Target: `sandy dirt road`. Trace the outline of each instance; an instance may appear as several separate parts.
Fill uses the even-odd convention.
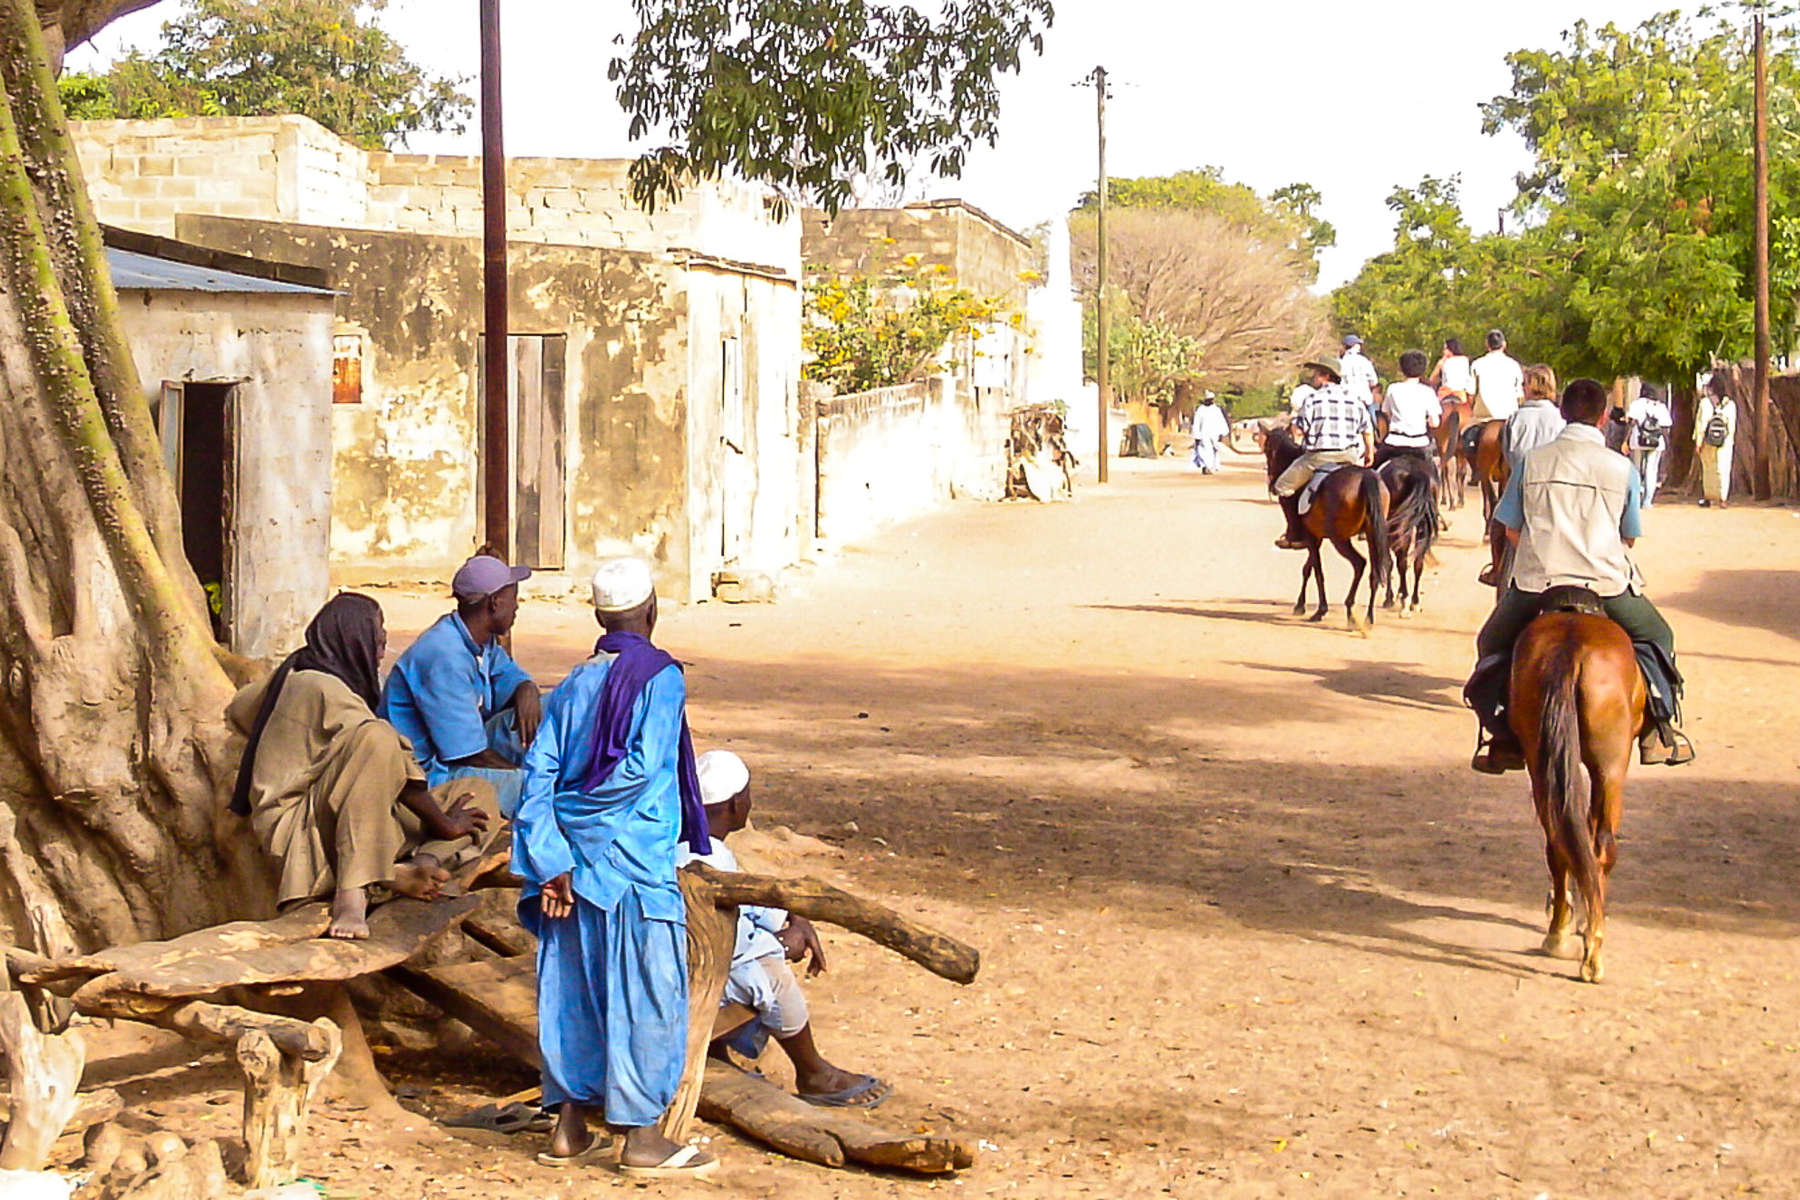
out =
[[[886,533],[822,567],[774,606],[703,605],[669,612],[658,639],[687,661],[697,739],[739,750],[755,770],[759,821],[827,838],[836,848],[790,864],[851,885],[981,947],[979,982],[959,989],[842,933],[831,937],[831,972],[810,988],[822,1048],[846,1067],[877,1070],[898,1084],[884,1117],[957,1129],[990,1147],[961,1179],[934,1183],[805,1167],[709,1129],[725,1166],[713,1190],[728,1196],[1502,1196],[1792,1196],[1799,1135],[1791,1118],[1800,1050],[1796,947],[1794,669],[1800,659],[1800,521],[1790,509],[1656,507],[1639,558],[1680,635],[1698,763],[1683,770],[1632,770],[1602,986],[1575,983],[1572,963],[1538,957],[1546,872],[1524,777],[1489,780],[1467,771],[1473,721],[1456,700],[1488,594],[1474,584],[1478,508],[1462,510],[1427,582],[1425,613],[1402,623],[1383,613],[1370,638],[1289,617],[1301,557],[1269,548],[1279,523],[1251,460],[1230,457],[1225,475],[1205,480],[1173,460],[1120,464],[1111,483],[1065,505],[962,505]],[[599,1169],[566,1176],[532,1165],[537,1139],[429,1133],[408,1141],[329,1108],[321,1115],[318,1174],[336,1195],[575,1197],[622,1187]],[[516,641],[525,665],[552,680],[586,652],[592,618],[576,606],[528,600]],[[428,621],[434,602],[382,591],[397,631]],[[440,1074],[415,1077],[430,1104],[476,1098],[471,1086]],[[1328,562],[1330,588],[1342,591],[1347,568]]]

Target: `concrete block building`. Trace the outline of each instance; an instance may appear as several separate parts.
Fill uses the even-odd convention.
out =
[[[654,560],[671,599],[704,599],[721,572],[778,571],[809,548],[813,524],[812,418],[800,406],[800,221],[775,218],[759,189],[728,182],[699,183],[652,215],[630,202],[626,160],[511,159],[508,168],[510,413],[515,560],[581,576],[602,556],[633,551]],[[366,152],[300,116],[77,123],[73,129],[97,213],[109,224],[318,271],[337,295],[332,337],[330,561],[339,581],[442,578],[480,542],[482,337],[480,159]]]

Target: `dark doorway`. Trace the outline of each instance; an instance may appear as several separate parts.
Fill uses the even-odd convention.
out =
[[[236,382],[165,382],[158,422],[165,456],[180,499],[184,551],[206,593],[215,636],[224,641],[230,598],[230,550],[229,523],[231,517]]]
[[[565,507],[564,432],[566,334],[513,334],[507,339],[512,389],[509,401],[510,466],[513,483],[512,511],[513,525],[512,563],[540,569],[560,569],[564,564]],[[485,345],[482,338],[477,355],[477,437],[481,460],[485,460]],[[485,473],[477,471],[477,513],[484,511]]]

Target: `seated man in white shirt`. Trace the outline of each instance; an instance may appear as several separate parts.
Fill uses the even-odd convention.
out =
[[[1381,413],[1387,423],[1387,432],[1375,452],[1374,465],[1378,466],[1399,454],[1412,454],[1429,459],[1433,446],[1430,431],[1439,425],[1443,404],[1433,389],[1421,380],[1426,370],[1426,355],[1417,349],[1402,353],[1399,363],[1404,379],[1389,386],[1382,404]]]
[[[1522,365],[1507,353],[1507,341],[1502,331],[1494,328],[1486,336],[1487,353],[1473,363],[1471,369],[1475,384],[1475,421],[1506,420],[1517,409],[1524,390],[1524,374]]]
[[[823,1058],[815,1045],[806,998],[789,964],[810,958],[809,978],[826,970],[822,946],[810,921],[781,909],[740,905],[736,946],[722,1001],[742,1005],[758,1014],[749,1025],[714,1044],[715,1055],[731,1048],[752,1059],[760,1056],[771,1034],[794,1064],[799,1099],[822,1106],[873,1108],[890,1096],[893,1087],[877,1077],[844,1071]],[[728,750],[711,750],[697,757],[696,772],[708,820],[712,851],[696,857],[683,844],[678,857],[678,867],[698,860],[723,871],[739,871],[735,854],[725,845],[725,837],[746,827],[751,806],[749,770],[740,757]]]

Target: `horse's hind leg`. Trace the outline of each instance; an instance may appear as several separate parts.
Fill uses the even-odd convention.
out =
[[[1366,634],[1366,628],[1356,611],[1356,598],[1368,562],[1349,538],[1333,538],[1332,543],[1339,553],[1351,563],[1353,570],[1352,580],[1345,602],[1349,626],[1352,630]],[[1374,587],[1371,583],[1369,615],[1373,620]],[[1323,604],[1316,619],[1322,618],[1325,610]],[[1323,600],[1322,578],[1321,580],[1321,599]]]
[[[1306,611],[1308,590],[1318,551],[1315,546],[1303,563],[1301,575],[1301,588],[1292,611],[1295,616],[1303,615]]]
[[[1616,836],[1622,814],[1624,780],[1629,757],[1629,741],[1626,752],[1616,757],[1618,761],[1589,769],[1592,784],[1590,796],[1589,829],[1599,870],[1597,874],[1599,895],[1587,897],[1587,920],[1584,932],[1584,948],[1580,973],[1583,980],[1596,983],[1602,981],[1604,973],[1602,954],[1609,875],[1617,859]]]
[[[1569,887],[1569,864],[1556,843],[1553,835],[1548,835],[1546,846],[1546,859],[1551,880],[1551,889],[1546,902],[1549,918],[1549,926],[1541,948],[1543,953],[1552,957],[1571,958],[1576,956],[1572,951],[1570,935],[1573,918],[1573,909]]]

